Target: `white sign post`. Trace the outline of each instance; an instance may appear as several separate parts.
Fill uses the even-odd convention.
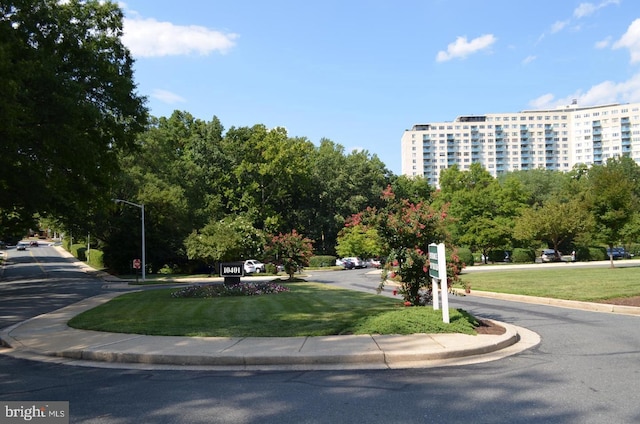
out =
[[[450,323],[448,301],[448,287],[447,280],[446,257],[445,247],[443,243],[437,244],[433,243],[428,246],[429,259],[430,263],[429,274],[432,278],[433,306],[434,310],[438,310],[440,308],[439,301],[439,293],[442,293],[442,308],[443,322]],[[440,291],[438,288],[440,282]]]

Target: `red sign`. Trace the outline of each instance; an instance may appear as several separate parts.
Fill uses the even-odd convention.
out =
[[[140,269],[141,267],[141,263],[140,259],[134,259],[133,262],[133,268],[136,269]]]

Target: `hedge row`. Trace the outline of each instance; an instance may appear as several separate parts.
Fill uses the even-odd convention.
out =
[[[86,244],[74,244],[69,247],[68,242],[65,246],[70,253],[75,257],[80,260],[87,263],[87,264],[96,269],[104,269],[103,255],[103,251],[96,249],[92,249],[88,252]]]

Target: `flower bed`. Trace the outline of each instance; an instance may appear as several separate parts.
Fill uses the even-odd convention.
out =
[[[290,289],[276,283],[270,282],[260,282],[256,283],[243,283],[227,285],[223,284],[196,285],[187,287],[171,293],[171,296],[175,298],[209,298],[231,296],[253,296],[286,292],[290,291]]]

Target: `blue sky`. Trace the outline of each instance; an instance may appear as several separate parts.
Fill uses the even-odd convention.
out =
[[[401,174],[400,141],[403,131],[416,123],[454,120],[458,115],[510,112],[568,105],[574,98],[583,106],[610,103],[640,102],[640,3],[636,0],[596,0],[591,2],[567,0],[328,0],[318,1],[280,0],[129,0],[120,4],[126,15],[123,41],[133,53],[138,91],[149,98],[149,108],[154,116],[168,116],[175,110],[184,110],[205,121],[217,115],[225,128],[263,124],[268,127],[285,126],[290,136],[305,137],[317,144],[324,137],[344,146],[347,152],[360,148],[378,156],[395,174]]]

